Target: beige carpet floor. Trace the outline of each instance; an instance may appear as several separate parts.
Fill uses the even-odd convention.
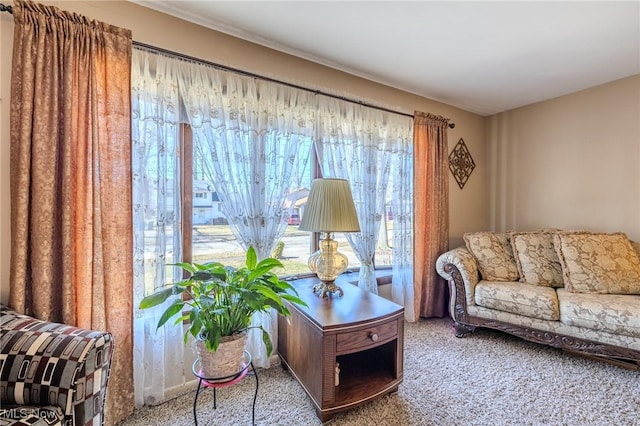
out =
[[[404,380],[397,393],[337,415],[324,425],[360,426],[365,425],[385,426],[422,425],[427,426],[498,425],[631,426],[640,425],[640,373],[572,355],[552,348],[532,343],[495,331],[481,329],[462,339],[453,335],[450,319],[433,319],[405,325]],[[279,365],[271,368],[258,371],[260,384],[256,409],[256,425],[315,426],[322,424],[316,416],[311,401],[294,378]],[[251,425],[251,405],[255,383],[252,376],[238,384],[218,391],[218,408],[213,410],[213,394],[210,389],[200,395],[198,403],[198,419],[201,426]],[[193,425],[193,393],[191,392],[158,406],[141,408],[120,426],[166,426]]]

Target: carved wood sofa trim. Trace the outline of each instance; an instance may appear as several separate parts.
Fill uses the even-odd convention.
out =
[[[450,302],[450,313],[455,323],[455,337],[463,337],[472,332],[478,327],[496,329],[536,343],[547,345],[573,353],[585,356],[635,370],[640,372],[640,351],[602,343],[542,330],[535,329],[494,320],[471,316],[467,311],[467,303],[464,283],[461,273],[455,265],[449,263],[444,265],[444,270],[451,275],[453,279],[448,281],[450,294],[456,298]]]

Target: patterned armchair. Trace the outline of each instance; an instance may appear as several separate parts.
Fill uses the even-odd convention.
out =
[[[114,346],[111,334],[106,332],[87,330],[66,325],[42,321],[13,311],[0,305],[0,426],[11,425],[24,425],[99,426],[104,423],[104,406],[108,376]]]

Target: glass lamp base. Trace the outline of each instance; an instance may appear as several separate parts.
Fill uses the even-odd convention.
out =
[[[346,256],[338,251],[338,242],[332,239],[332,233],[326,231],[319,243],[320,249],[311,255],[308,262],[309,269],[316,274],[321,283],[315,286],[313,291],[321,297],[327,297],[329,293],[338,293],[339,297],[343,295],[343,291],[334,282],[337,277],[347,269],[348,264],[348,260]]]
[[[313,292],[318,294],[317,295],[322,298],[329,297],[333,293],[338,293],[337,296],[339,297],[343,296],[343,290],[332,281],[328,282],[322,282],[318,284],[313,287]]]
[[[333,282],[339,277],[337,276],[346,271],[349,264],[349,259],[343,254],[338,251],[338,242],[334,240],[331,232],[324,232],[323,237],[320,241],[320,249],[309,257],[309,269],[317,275],[320,283],[313,287],[313,292],[318,294],[321,297],[327,297],[332,293],[338,293],[338,296],[342,296],[344,291]]]

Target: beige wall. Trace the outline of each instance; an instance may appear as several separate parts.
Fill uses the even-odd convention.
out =
[[[568,229],[584,229],[608,232],[622,231],[635,241],[640,241],[640,74],[597,87],[493,116],[487,119],[487,146],[489,207],[489,226],[495,230],[532,230],[549,227]]]
[[[449,106],[359,78],[322,66],[194,25],[128,2],[116,1],[40,1],[99,20],[131,29],[134,40],[181,53],[328,92],[347,96],[408,113],[418,110],[448,117],[457,124],[455,129],[449,131],[450,150],[462,136],[478,166],[462,192],[452,178],[450,183],[451,197],[451,236],[453,243],[460,242],[462,233],[469,230],[482,229],[487,227],[485,182],[486,164],[484,156],[484,118]],[[1,89],[0,170],[1,175],[0,190],[0,270],[1,300],[6,301],[8,297],[10,234],[9,152],[9,102],[12,35],[14,26],[12,16],[6,13],[0,13],[0,65]]]

